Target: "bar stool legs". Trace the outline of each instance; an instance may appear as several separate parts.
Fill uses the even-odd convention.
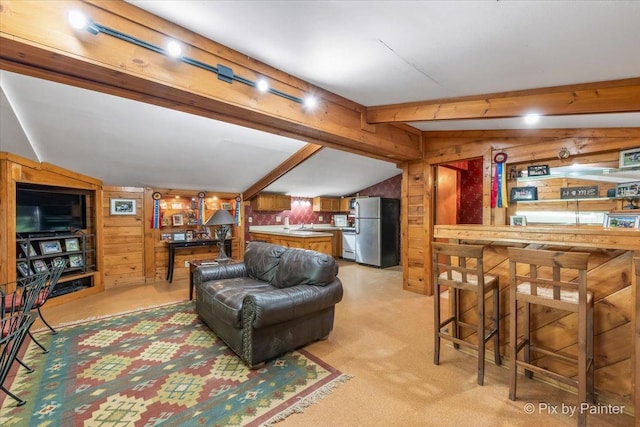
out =
[[[486,341],[494,338],[494,360],[497,366],[501,364],[499,337],[499,280],[498,276],[484,275],[482,258],[483,246],[471,245],[462,245],[433,242],[432,246],[433,258],[434,308],[434,364],[439,365],[441,338],[451,341],[457,350],[461,344],[472,348],[478,351],[477,383],[483,386]],[[462,291],[474,292],[477,297],[477,322],[472,324],[462,321],[460,302]],[[440,287],[448,287],[452,312],[450,316],[441,321]],[[485,297],[487,292],[492,292],[493,311],[492,322],[492,327],[489,331],[485,326]],[[477,336],[477,345],[462,339],[461,332],[462,328],[466,328],[475,332]],[[474,260],[475,266],[467,267],[467,259]],[[456,258],[458,266],[452,262],[452,258]],[[447,326],[451,329],[450,333],[445,329]]]
[[[510,365],[509,399],[516,400],[517,375],[518,366],[523,368],[528,379],[535,372],[576,387],[578,392],[578,407],[583,403],[594,403],[594,303],[592,293],[587,290],[587,269],[588,253],[550,251],[509,248],[510,287],[509,291],[510,321]],[[578,318],[578,355],[577,359],[540,346],[531,339],[530,317],[532,304],[576,313]],[[554,358],[573,365],[577,362],[578,368],[578,380],[569,377],[534,364],[531,359],[531,352]],[[523,304],[523,338],[518,342],[518,300]],[[578,425],[585,426],[587,411],[578,409]],[[529,266],[527,274],[522,274],[523,268],[517,269],[518,264]],[[571,281],[561,279],[561,269],[565,277],[578,277]],[[519,352],[523,353],[522,361],[517,359]],[[544,275],[540,272],[552,272]]]

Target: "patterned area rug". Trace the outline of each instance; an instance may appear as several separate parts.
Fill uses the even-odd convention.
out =
[[[31,341],[23,360],[36,371],[30,375],[21,367],[14,378],[9,378],[10,390],[29,402],[21,407],[16,407],[15,401],[0,392],[4,399],[0,413],[0,426],[161,426],[247,426],[268,425],[304,408],[329,392],[337,384],[350,378],[302,350],[289,353],[266,364],[263,369],[249,370],[234,353],[198,319],[193,302],[185,302],[124,315],[120,315],[62,328],[56,336],[44,331],[35,337],[51,351],[43,355]]]

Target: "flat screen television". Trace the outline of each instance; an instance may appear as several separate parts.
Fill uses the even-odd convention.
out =
[[[69,231],[73,229],[86,229],[86,191],[48,186],[18,183],[16,191],[16,233],[35,233]]]

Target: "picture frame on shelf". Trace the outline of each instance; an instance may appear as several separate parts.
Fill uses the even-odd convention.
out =
[[[640,167],[640,147],[636,147],[631,149],[620,151],[619,164],[619,168]]]
[[[632,229],[636,229],[640,228],[640,213],[638,214],[605,214],[603,226],[606,228],[617,228]]]
[[[161,241],[165,241],[170,242],[172,239],[172,234],[170,233],[161,233],[160,235],[160,239]]]
[[[123,199],[111,198],[110,201],[110,215],[136,215],[137,208],[137,204],[135,199]]]
[[[34,274],[33,273],[33,272],[29,266],[26,262],[19,262],[17,265],[17,269],[23,277],[27,277]]]
[[[182,226],[184,225],[183,216],[179,214],[175,214],[177,215],[172,215],[172,220],[173,226]]]
[[[533,165],[527,167],[527,176],[529,177],[546,176],[550,175],[550,170],[548,165]]]
[[[69,256],[69,263],[70,267],[82,267],[84,264],[84,260],[82,255],[80,254],[74,254]]]
[[[47,255],[57,253],[61,253],[62,249],[59,241],[55,240],[56,241],[46,241],[40,242],[41,254],[43,255]]]
[[[526,226],[527,224],[526,216],[516,215],[512,215],[514,216],[510,216],[510,225],[513,226]]]
[[[616,197],[625,198],[636,197],[640,197],[640,181],[635,182],[619,183],[616,187]]]
[[[515,187],[511,189],[510,195],[510,199],[512,202],[521,201],[533,201],[538,200],[538,196],[537,187],[529,186],[531,187]]]
[[[173,233],[172,237],[172,241],[176,242],[179,241],[186,241],[186,233],[182,232],[180,233]]]
[[[34,260],[33,263],[33,267],[36,273],[40,273],[47,272],[49,271],[48,267],[45,261],[40,259],[41,260]]]
[[[79,238],[67,238],[69,239],[65,239],[65,249],[67,252],[78,251],[80,250]]]
[[[38,256],[33,246],[29,243],[24,242],[26,243],[21,243],[20,246],[25,256],[30,257]]]

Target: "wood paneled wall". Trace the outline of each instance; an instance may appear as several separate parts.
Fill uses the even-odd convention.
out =
[[[582,129],[491,131],[430,132],[424,132],[425,155],[423,161],[403,163],[403,204],[407,212],[402,218],[403,253],[408,255],[402,259],[404,289],[429,295],[433,295],[433,287],[429,279],[431,272],[429,243],[433,240],[434,215],[433,186],[435,173],[433,165],[483,157],[483,224],[505,224],[510,213],[505,209],[490,209],[490,193],[493,155],[500,150],[508,154],[507,164],[558,162],[558,151],[565,146],[571,155],[564,164],[583,160],[587,155],[596,158],[601,155],[603,161],[609,161],[621,150],[640,146],[640,128],[609,129]]]
[[[144,189],[132,187],[104,187],[103,196],[103,207],[102,212],[104,228],[104,270],[105,288],[111,288],[134,285],[144,284],[146,281],[144,265],[144,233],[145,219],[143,201]],[[110,199],[131,199],[136,201],[136,215],[110,215]]]

